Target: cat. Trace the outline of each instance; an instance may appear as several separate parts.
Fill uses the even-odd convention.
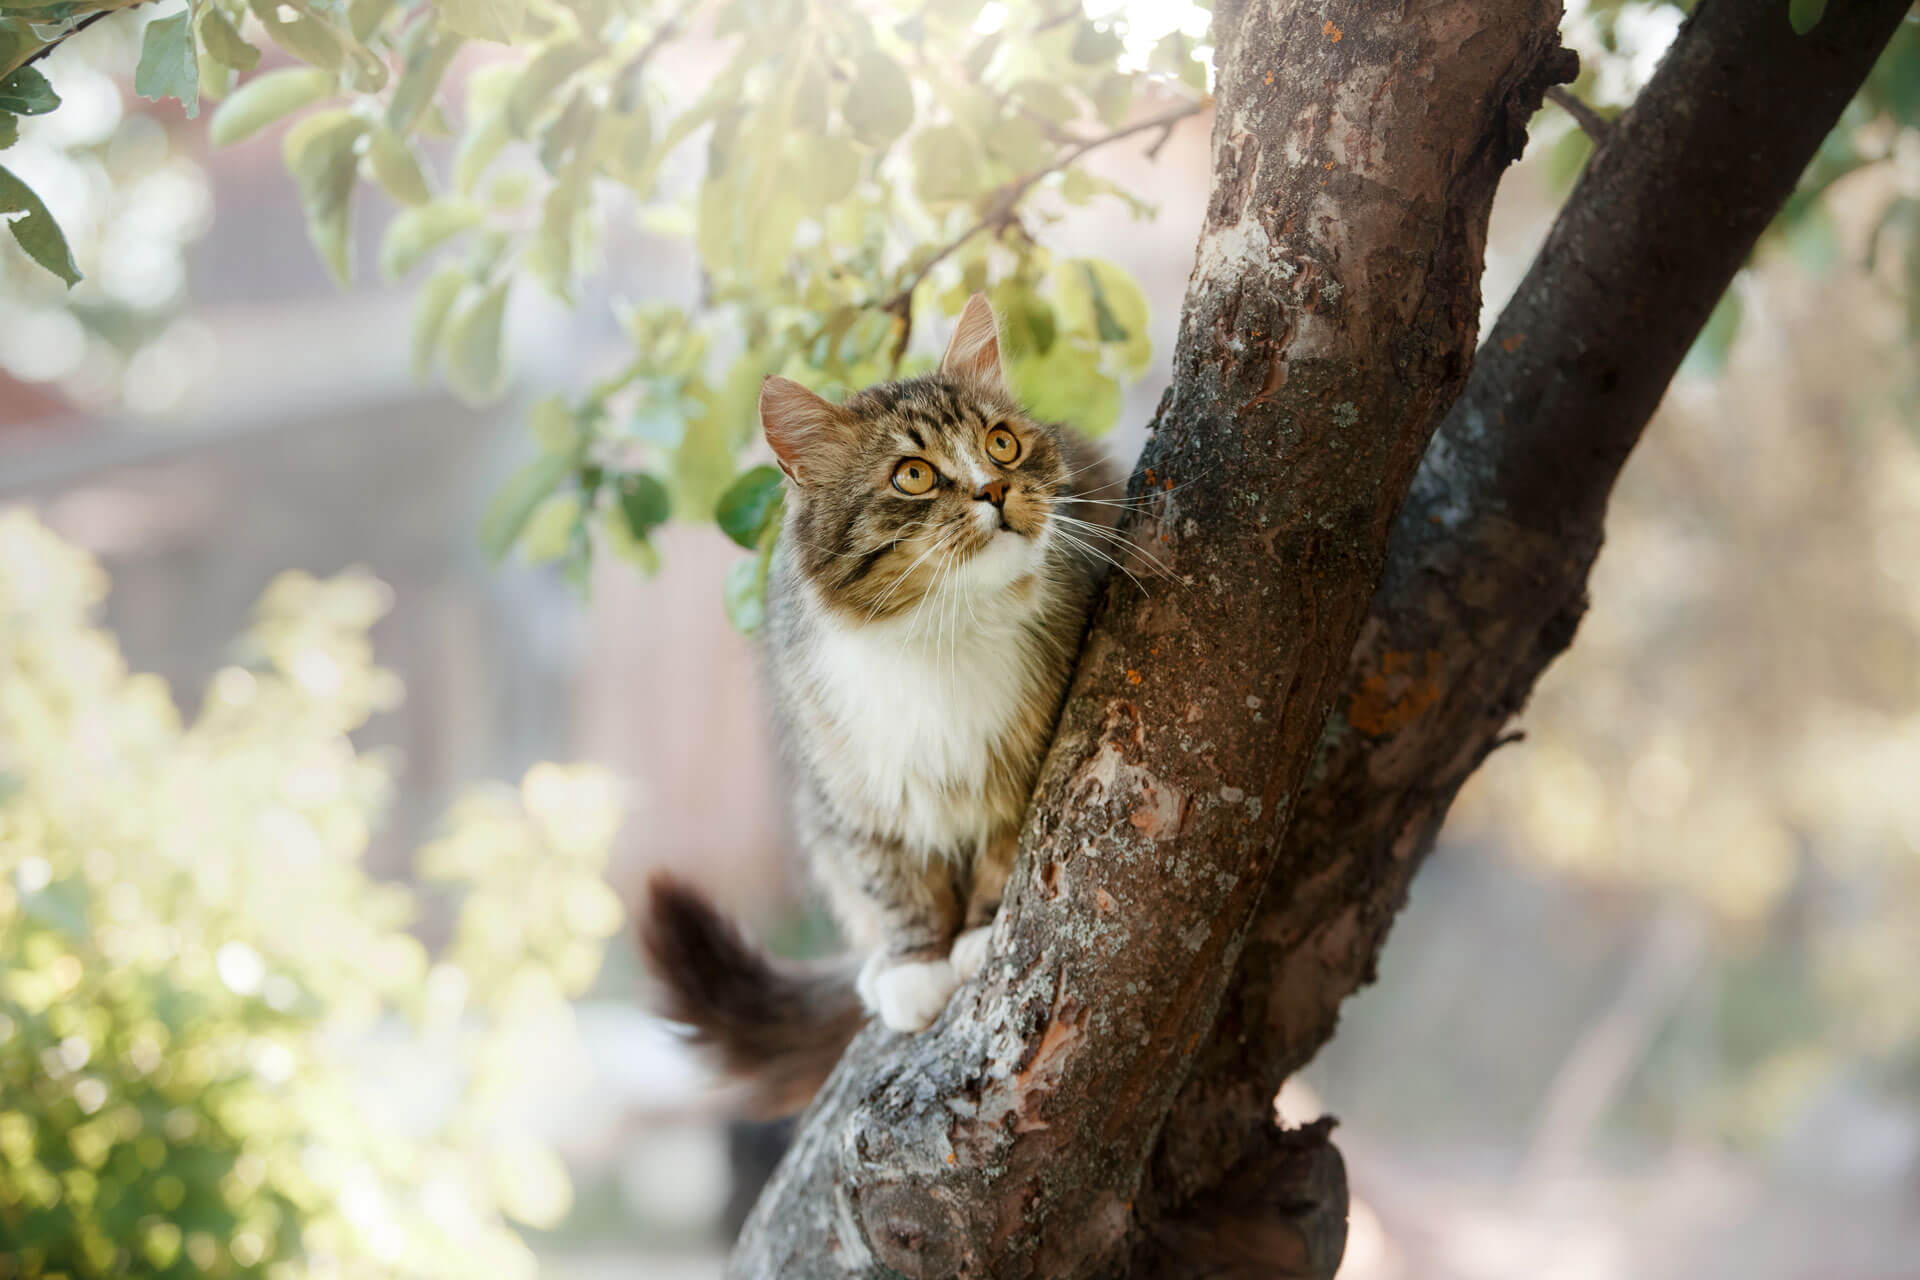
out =
[[[1019,830],[1112,545],[1115,473],[1100,451],[1069,430],[1023,413],[1005,380],[995,315],[983,294],[967,302],[936,373],[867,388],[838,406],[787,378],[766,378],[758,403],[763,433],[788,481],[787,508],[767,582],[766,667],[785,753],[793,772],[795,833],[842,932],[865,962],[806,971],[780,966],[746,941],[703,896],[677,880],[656,876],[641,924],[642,940],[664,992],[663,1015],[688,1026],[728,1072],[756,1084],[760,1109],[773,1113],[804,1106],[870,1013],[897,1032],[923,1031],[987,958],[990,928],[1012,869]]]

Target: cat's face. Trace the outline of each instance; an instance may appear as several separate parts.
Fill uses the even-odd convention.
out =
[[[992,312],[978,295],[967,305],[939,373],[865,389],[838,407],[783,379],[769,379],[761,396],[761,417],[768,438],[792,482],[788,498],[794,509],[787,554],[831,608],[855,619],[875,620],[923,612],[937,602],[954,610],[994,594],[1029,591],[1050,547],[1052,517],[1071,476],[1056,429],[1023,416],[1004,385]]]

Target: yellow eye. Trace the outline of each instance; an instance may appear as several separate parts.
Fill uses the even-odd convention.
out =
[[[893,472],[892,483],[897,490],[910,496],[919,496],[928,492],[935,486],[936,474],[931,465],[922,459],[910,458],[899,463]]]
[[[1021,450],[1018,438],[1004,426],[998,426],[988,429],[985,440],[986,453],[995,461],[1002,464],[1010,464],[1019,458]]]

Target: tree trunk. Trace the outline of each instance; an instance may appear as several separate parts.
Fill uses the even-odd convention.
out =
[[[1342,1000],[1371,978],[1388,929],[1459,787],[1493,748],[1545,667],[1569,644],[1586,605],[1585,582],[1601,545],[1604,508],[1618,473],[1703,323],[1909,8],[1910,0],[1865,0],[1834,7],[1807,37],[1793,33],[1782,5],[1702,0],[1634,107],[1613,124],[1479,355],[1466,389],[1437,432],[1396,524],[1387,566],[1246,949],[1218,1020],[1168,1121],[1138,1213],[1142,1225],[1138,1275],[1234,1275],[1189,1266],[1220,1189],[1241,1184],[1247,1163],[1274,1159],[1273,1095],[1332,1035]],[[1277,1179],[1268,1194],[1289,1205],[1307,1238],[1322,1235],[1311,1187],[1291,1193]],[[1319,1178],[1296,1151],[1287,1168]]]
[[[1784,2],[1703,0],[1643,100],[1613,127],[1430,451],[1399,521],[1392,520],[1433,421],[1461,389],[1477,318],[1477,283],[1492,192],[1546,86],[1570,77],[1549,1],[1295,4],[1220,4],[1213,188],[1168,393],[1133,486],[1152,500],[1131,530],[1183,583],[1146,596],[1122,579],[1099,610],[1032,810],[989,970],[918,1038],[867,1031],[843,1060],[741,1236],[736,1276],[1331,1276],[1344,1241],[1345,1181],[1324,1127],[1284,1134],[1272,1122],[1273,1092],[1330,1035],[1340,1001],[1364,980],[1451,799],[1577,624],[1611,481],[1705,316],[1906,9],[1907,0],[1835,4],[1809,38],[1790,33]]]
[[[1548,84],[1570,77],[1554,0],[1435,0],[1407,7],[1352,0],[1312,7],[1271,1],[1219,6],[1214,185],[1175,355],[1175,377],[1132,487],[1152,499],[1130,530],[1182,583],[1146,597],[1123,577],[1098,611],[1024,832],[1022,861],[994,934],[995,960],[925,1035],[899,1038],[872,1029],[850,1049],[748,1224],[733,1264],[738,1276],[1079,1276],[1124,1267],[1141,1170],[1194,1051],[1207,1037],[1373,591],[1394,515],[1439,414],[1460,390],[1472,352],[1487,218],[1494,190]]]

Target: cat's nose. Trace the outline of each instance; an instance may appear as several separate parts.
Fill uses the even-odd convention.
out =
[[[997,509],[1003,505],[1007,487],[1004,480],[995,480],[982,485],[975,493],[973,498],[977,501],[990,501]]]

